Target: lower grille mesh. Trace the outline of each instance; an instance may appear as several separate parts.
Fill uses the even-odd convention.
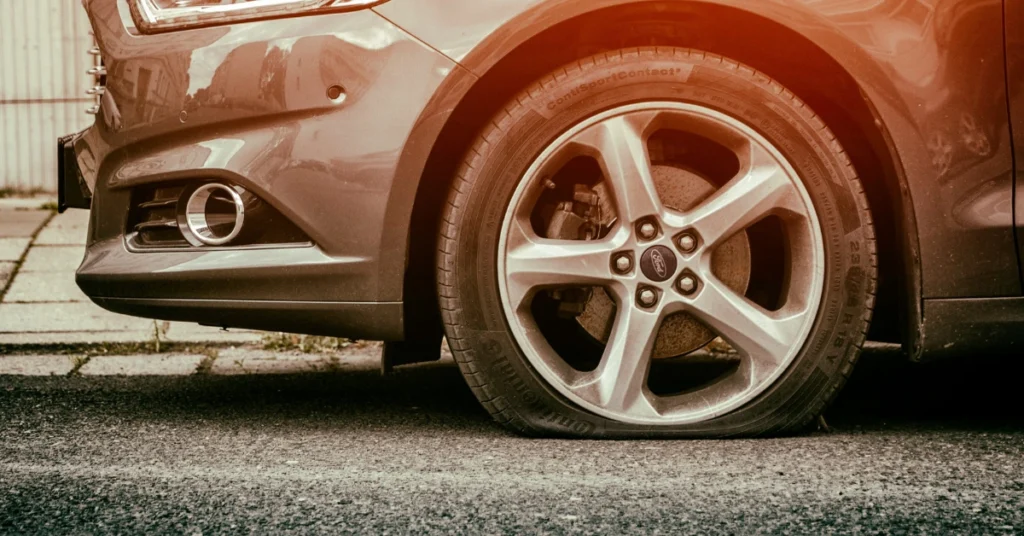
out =
[[[190,195],[201,182],[177,182],[137,187],[133,190],[126,231],[129,245],[136,248],[197,248],[186,239],[179,221],[178,211],[183,195]],[[241,234],[224,247],[271,245],[310,245],[309,237],[280,213],[251,192],[242,191],[241,197],[245,206],[245,227]],[[221,207],[211,206],[211,221],[217,221],[216,214]],[[213,195],[208,202],[215,204],[225,201]]]
[[[178,200],[184,188],[183,184],[172,187],[157,188],[136,191],[137,198],[133,204],[132,225],[131,229],[139,246],[154,246],[173,247],[189,245],[178,228],[176,210]]]

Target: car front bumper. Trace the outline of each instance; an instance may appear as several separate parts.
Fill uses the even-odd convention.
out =
[[[76,279],[83,291],[101,306],[121,313],[223,326],[283,330],[397,340],[402,338],[401,307],[407,233],[388,225],[400,157],[414,141],[422,112],[455,64],[370,10],[278,19],[152,35],[137,33],[124,0],[90,0],[86,2],[106,71],[106,85],[94,126],[61,142],[61,207],[91,207],[88,247]],[[191,180],[228,182],[254,193],[309,237],[307,244],[251,247],[136,249],[127,241],[134,189]]]

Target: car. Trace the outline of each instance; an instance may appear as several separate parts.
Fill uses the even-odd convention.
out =
[[[866,339],[899,345],[914,362],[973,352],[1019,351],[1022,344],[1022,187],[1015,177],[1024,159],[1024,7],[995,0],[494,0],[83,0],[95,33],[94,125],[58,140],[60,208],[91,208],[87,250],[75,279],[94,303],[118,313],[208,325],[380,340],[386,367],[439,359],[443,336],[471,390],[497,422],[526,435],[582,437],[744,437],[795,433],[808,429],[848,379]]]

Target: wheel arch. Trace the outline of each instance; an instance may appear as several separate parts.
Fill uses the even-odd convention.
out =
[[[680,46],[705,50],[741,61],[776,79],[799,96],[826,121],[848,153],[865,186],[879,238],[879,286],[872,338],[901,343],[911,356],[919,356],[922,301],[918,230],[910,190],[900,160],[898,147],[886,127],[885,115],[900,114],[899,92],[869,54],[815,13],[794,4],[774,4],[754,14],[731,0],[671,2],[661,1],[601,0],[590,3],[556,0],[542,3],[511,18],[466,54],[427,106],[399,166],[400,173],[388,209],[388,223],[404,218],[402,246],[408,246],[404,285],[407,326],[438,324],[433,274],[440,211],[459,163],[479,129],[529,82],[566,63],[601,50],[644,45]]]

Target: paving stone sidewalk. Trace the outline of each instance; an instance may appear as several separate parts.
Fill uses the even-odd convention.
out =
[[[89,211],[73,210],[57,215],[48,210],[41,210],[41,202],[0,199],[0,337],[0,345],[135,343],[142,343],[154,340],[156,329],[160,329],[160,338],[169,342],[240,344],[259,342],[264,334],[256,331],[235,330],[226,331],[187,323],[166,323],[111,313],[93,304],[78,288],[74,281],[74,274],[84,255]]]

